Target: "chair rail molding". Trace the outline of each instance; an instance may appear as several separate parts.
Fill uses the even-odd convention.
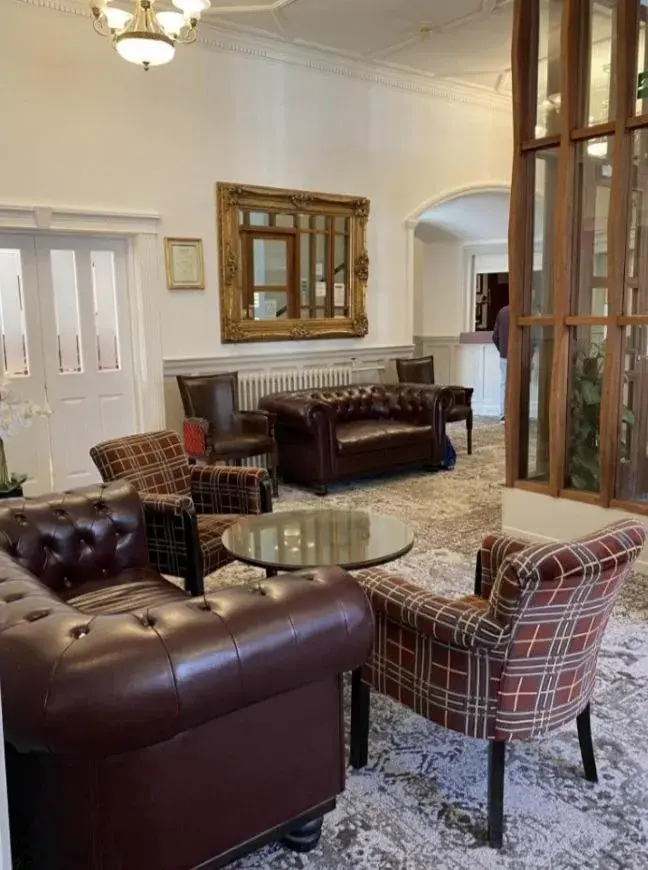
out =
[[[109,235],[124,237],[128,244],[128,262],[134,390],[137,426],[140,431],[163,428],[165,418],[162,352],[162,336],[159,297],[163,287],[162,249],[159,243],[160,217],[156,213],[118,210],[101,210],[28,203],[0,202],[0,231],[40,232],[91,235]]]
[[[263,369],[283,370],[290,369],[342,365],[352,364],[358,372],[375,371],[384,372],[392,358],[412,355],[414,348],[413,344],[342,349],[320,349],[273,351],[265,353],[241,353],[203,357],[170,357],[164,359],[164,376],[168,378],[181,374],[213,373],[235,369],[241,372]]]

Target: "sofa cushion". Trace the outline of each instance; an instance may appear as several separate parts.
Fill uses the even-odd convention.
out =
[[[351,454],[377,450],[383,450],[400,446],[404,446],[434,437],[433,427],[428,425],[418,425],[404,421],[391,419],[371,419],[340,423],[336,427],[335,432],[338,452],[342,454]]]
[[[69,605],[86,614],[112,614],[132,612],[137,613],[148,608],[173,602],[187,600],[188,596],[182,589],[162,577],[154,568],[142,567],[123,571],[118,577],[108,577],[101,581],[90,582],[75,589],[74,595],[66,600]]]

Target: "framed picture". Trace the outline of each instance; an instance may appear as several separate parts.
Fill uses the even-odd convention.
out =
[[[164,238],[167,287],[172,290],[181,289],[205,289],[203,250],[202,239],[180,238]]]

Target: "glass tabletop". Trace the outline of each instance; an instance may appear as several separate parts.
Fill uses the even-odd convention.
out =
[[[413,547],[414,533],[408,525],[394,517],[358,511],[332,510],[321,509],[271,513],[246,517],[224,531],[222,541],[229,553],[241,561],[269,569],[286,570],[332,566],[355,569],[377,565],[396,559],[409,551]]]

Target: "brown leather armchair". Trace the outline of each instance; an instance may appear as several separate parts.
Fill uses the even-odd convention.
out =
[[[474,389],[466,387],[453,385],[445,387],[453,392],[454,402],[447,414],[446,421],[450,423],[466,420],[467,440],[467,454],[472,454],[473,413],[471,403]],[[395,359],[399,383],[435,384],[434,359],[433,355],[410,359]]]
[[[445,419],[453,400],[452,394],[443,387],[390,384],[361,384],[342,387],[286,392],[263,397],[260,402],[261,407],[275,414],[280,469],[284,479],[312,485],[318,495],[326,495],[328,484],[335,481],[417,464],[440,466],[445,459]]]
[[[147,561],[145,528],[140,501],[129,483],[122,482],[40,499],[5,501],[0,507],[0,665],[14,866],[34,870],[181,870],[220,866],[268,841],[287,838],[287,844],[303,851],[317,844],[323,814],[333,807],[345,781],[341,673],[364,662],[372,642],[372,617],[365,595],[349,575],[339,569],[302,572],[193,599],[162,577]]]
[[[193,458],[209,463],[225,460],[240,465],[243,458],[265,455],[272,482],[274,495],[278,495],[277,464],[277,449],[274,437],[274,416],[265,411],[239,411],[238,406],[238,372],[228,372],[202,376],[176,376],[186,418],[182,428],[186,452]]]

